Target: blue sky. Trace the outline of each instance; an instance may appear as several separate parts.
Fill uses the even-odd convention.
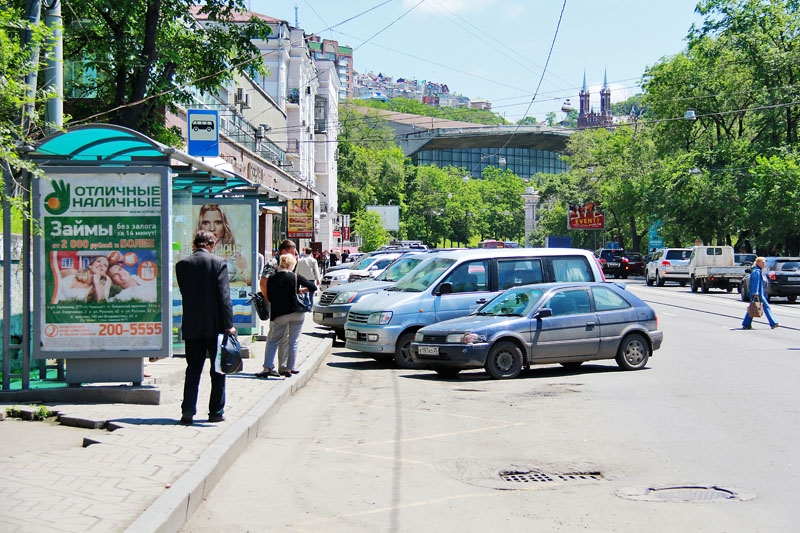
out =
[[[548,54],[565,0],[350,0],[335,2],[328,0],[248,0],[250,9],[295,24],[295,5],[300,28],[354,48],[354,67],[359,72],[380,72],[395,77],[413,78],[447,84],[451,91],[463,94],[471,99],[489,99],[494,110],[513,122],[527,113],[542,121],[550,110],[563,117],[560,107],[568,97],[577,108],[577,97],[585,73],[593,107],[599,107],[599,90],[606,70],[614,102],[639,92],[638,84],[645,68],[684,49],[684,39],[692,24],[702,21],[693,11],[698,0],[567,0],[549,64]],[[537,94],[537,89],[546,63],[547,69]]]

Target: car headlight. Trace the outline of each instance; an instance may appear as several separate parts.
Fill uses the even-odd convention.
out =
[[[338,293],[338,294],[333,301],[332,304],[336,304],[351,303],[355,298],[358,294],[358,291],[343,291]]]
[[[479,335],[475,333],[468,332],[464,333],[450,334],[446,336],[446,343],[465,344],[470,344],[482,342],[486,341],[486,335]]]
[[[424,334],[418,331],[415,333],[414,340],[416,342],[422,342],[424,338]]]
[[[390,311],[380,311],[382,312],[371,313],[368,317],[367,324],[378,325],[384,325],[389,323],[392,317],[393,313]]]

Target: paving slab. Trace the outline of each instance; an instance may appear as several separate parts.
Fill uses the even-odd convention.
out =
[[[0,502],[0,532],[54,531],[67,532],[103,531],[158,532],[177,531],[218,480],[279,406],[308,381],[330,351],[333,335],[326,330],[315,326],[308,316],[304,324],[298,357],[299,373],[290,378],[259,379],[253,375],[262,369],[265,341],[252,341],[248,346],[251,357],[244,360],[244,371],[227,378],[225,421],[218,424],[209,423],[204,415],[210,389],[207,369],[201,382],[197,416],[193,426],[178,425],[185,361],[181,358],[163,359],[146,365],[146,384],[159,389],[160,401],[158,405],[78,403],[45,404],[69,427],[50,421],[32,422],[0,417]],[[8,407],[35,409],[39,407],[0,403],[2,413]]]

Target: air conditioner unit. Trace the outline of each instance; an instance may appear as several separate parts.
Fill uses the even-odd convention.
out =
[[[267,129],[263,126],[265,125],[261,125],[257,127],[255,134],[256,139],[263,139],[265,135]]]
[[[234,102],[237,104],[241,104],[245,102],[246,93],[244,89],[240,87],[236,89],[235,98]]]

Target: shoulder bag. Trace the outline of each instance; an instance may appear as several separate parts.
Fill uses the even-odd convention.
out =
[[[312,308],[309,293],[298,294],[297,279],[297,274],[294,275],[295,281],[295,299],[294,312],[311,312]]]

